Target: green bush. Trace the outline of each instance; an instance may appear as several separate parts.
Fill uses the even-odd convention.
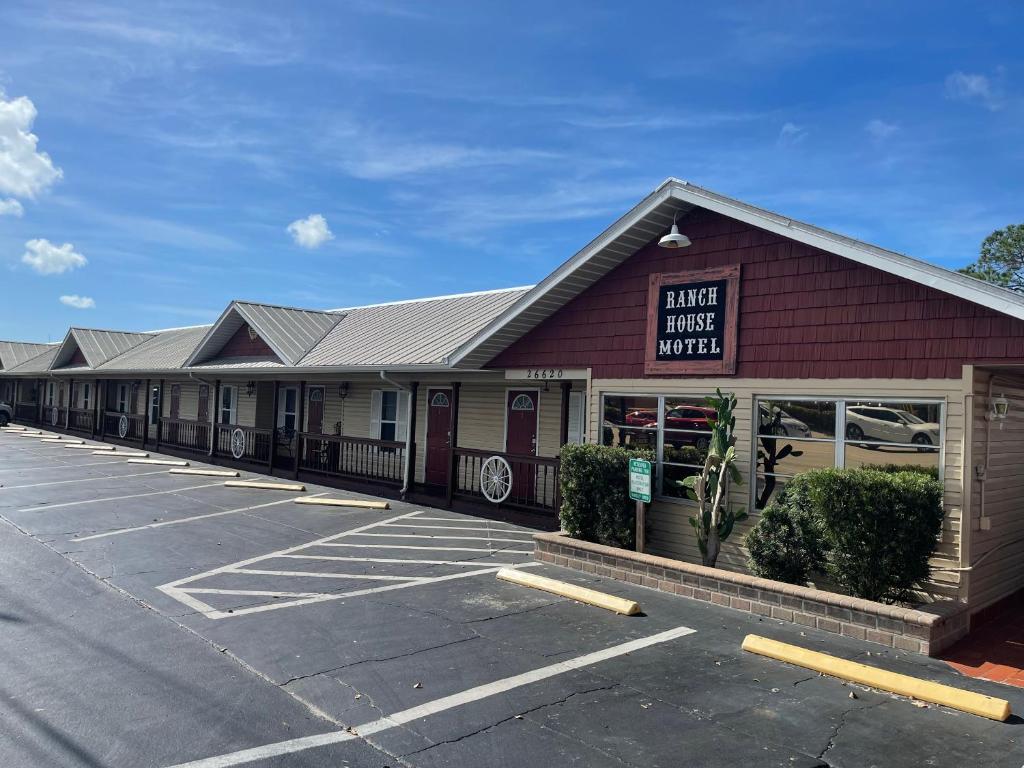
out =
[[[939,474],[938,466],[928,466],[913,464],[879,463],[881,464],[867,464],[862,466],[861,469],[873,470],[888,473],[895,473],[906,472],[917,473],[938,480]]]
[[[942,487],[939,481],[919,471],[886,472],[868,469],[820,469],[793,478],[776,504],[770,504],[761,515],[769,519],[756,525],[747,539],[753,572],[795,583],[804,583],[809,572],[822,566],[829,578],[849,594],[875,601],[908,600],[913,587],[929,576],[928,560],[937,546],[943,516]]]
[[[824,568],[824,554],[822,550],[822,537],[808,508],[806,493],[807,484],[798,476],[764,509],[755,525],[748,534],[745,542],[750,554],[749,565],[755,575],[765,578],[805,586],[811,574]]]
[[[560,477],[561,498],[560,519],[562,528],[573,537],[610,546],[632,549],[635,545],[635,503],[628,498],[628,462],[630,458],[654,459],[650,450],[630,450],[625,448],[591,444],[569,445],[561,448]]]

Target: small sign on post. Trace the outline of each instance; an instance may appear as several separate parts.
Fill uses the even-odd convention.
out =
[[[650,461],[635,458],[629,460],[628,472],[629,476],[629,497],[636,502],[636,551],[642,553],[645,545],[645,516],[646,504],[650,503],[652,498],[652,465]]]

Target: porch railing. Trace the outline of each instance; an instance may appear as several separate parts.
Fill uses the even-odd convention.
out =
[[[38,419],[38,403],[17,403],[14,408],[14,416],[17,421],[36,423]]]
[[[215,435],[215,450],[218,455],[252,463],[268,463],[274,439],[273,430],[226,424],[217,424]],[[235,434],[237,430],[241,432],[241,438],[236,442]]]
[[[161,419],[159,423],[159,440],[161,444],[198,453],[206,453],[209,449],[210,424],[205,421],[198,421],[174,419]]]
[[[508,462],[512,473],[511,492],[501,504],[549,513],[557,513],[560,503],[559,475],[560,463],[557,457],[540,457],[461,448],[455,448],[454,453],[454,465],[453,492],[455,496],[488,502],[480,487],[481,469],[486,461],[494,456],[500,456]]]
[[[103,415],[104,434],[108,437],[134,442],[142,442],[145,431],[145,414],[134,414],[106,411]]]
[[[71,409],[68,414],[68,429],[70,430],[92,434],[94,430],[94,411],[90,409]]]
[[[366,438],[300,433],[299,438],[299,470],[333,476],[400,484],[403,480],[406,447],[404,442],[388,441]]]
[[[43,405],[41,425],[46,427],[62,429],[66,426],[67,410],[65,407]]]

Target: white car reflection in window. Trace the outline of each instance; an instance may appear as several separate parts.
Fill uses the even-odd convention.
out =
[[[912,445],[923,451],[940,443],[940,424],[925,421],[911,412],[883,406],[852,406],[846,408],[846,438],[851,441],[869,440],[870,441]]]

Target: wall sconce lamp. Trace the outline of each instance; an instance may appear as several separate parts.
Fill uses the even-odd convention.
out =
[[[1009,402],[1003,393],[998,396],[990,399],[990,408],[987,417],[989,421],[997,421],[1001,422],[1007,418],[1009,410]],[[1000,422],[1000,429],[1002,425]]]
[[[251,380],[246,383],[246,393],[248,397],[252,397],[255,392],[256,388],[256,383]]]
[[[341,382],[338,387],[338,395],[341,400],[346,399],[349,391],[349,382]]]

